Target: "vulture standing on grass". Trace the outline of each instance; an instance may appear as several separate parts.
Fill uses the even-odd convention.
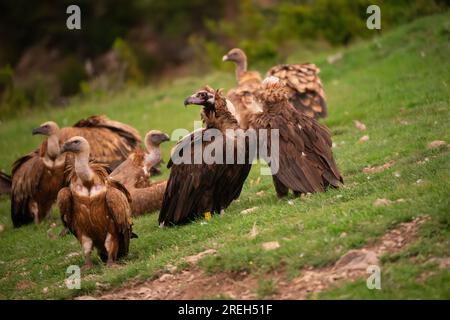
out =
[[[207,213],[221,213],[230,205],[233,200],[238,198],[251,168],[251,162],[246,145],[236,143],[236,136],[230,137],[225,134],[227,129],[235,130],[240,128],[237,120],[229,110],[233,109],[232,104],[224,98],[220,92],[207,87],[185,99],[185,105],[195,104],[203,106],[202,115],[206,128],[195,131],[181,140],[172,151],[172,156],[168,164],[171,171],[159,217],[160,226],[169,226],[188,222]],[[206,162],[203,156],[206,150],[212,147],[218,147],[213,150],[223,150],[223,154],[217,156],[221,158],[222,164],[212,161]],[[228,165],[225,161],[226,153],[226,143],[233,148],[233,163]],[[243,165],[237,162],[238,153],[245,156]],[[221,133],[220,138],[212,138],[213,132],[215,128]],[[201,159],[195,160],[196,150],[201,150]],[[179,157],[188,161],[179,161]]]
[[[11,178],[10,176],[1,171],[0,172],[0,195],[3,194],[10,194],[11,192],[11,187],[12,183]]]
[[[274,76],[280,79],[287,87],[287,93],[290,101],[295,108],[310,117],[316,118],[323,118],[327,116],[327,109],[323,87],[320,79],[318,75],[320,71],[315,64],[305,63],[307,64],[282,64],[274,66],[268,71],[266,76]],[[233,61],[236,65],[236,78],[238,82],[238,87],[230,91],[229,98],[237,108],[244,110],[248,107],[246,92],[254,93],[258,89],[261,82],[261,75],[257,72],[247,70],[247,58],[242,49],[234,48],[223,57],[223,61]]]
[[[84,137],[76,136],[66,141],[62,147],[61,152],[73,152],[75,156],[74,164],[68,167],[68,180],[70,184],[59,191],[57,203],[60,210],[62,222],[80,242],[85,258],[85,269],[92,266],[91,256],[92,248],[96,248],[102,260],[109,265],[113,264],[116,260],[128,254],[130,240],[132,236],[132,225],[130,204],[131,198],[126,188],[120,183],[108,177],[108,173],[104,165],[90,162],[90,145]]]
[[[308,117],[294,108],[289,101],[286,87],[277,77],[269,77],[262,83],[262,89],[257,92],[256,98],[263,107],[264,112],[254,114],[250,119],[250,127],[256,129],[268,129],[270,138],[270,130],[279,129],[279,157],[273,156],[270,165],[272,170],[274,186],[279,197],[287,196],[289,188],[296,194],[322,192],[328,187],[340,187],[343,183],[343,179],[338,169],[332,154],[332,143],[329,129],[313,118]],[[271,150],[272,141],[268,138],[268,149]],[[278,168],[278,172],[274,172],[274,168]]]
[[[151,130],[146,134],[145,141],[147,152],[138,149],[130,155],[128,159],[121,164],[111,173],[110,177],[122,183],[129,190],[132,200],[131,208],[133,216],[138,216],[147,213],[153,212],[161,208],[163,198],[165,190],[167,184],[167,180],[151,183],[149,178],[154,174],[152,169],[158,166],[162,162],[162,158],[160,144],[169,140],[169,136],[161,131],[155,130]]]
[[[56,199],[57,193],[63,186],[65,181],[64,170],[70,159],[66,159],[66,155],[60,155],[60,149],[63,142],[74,136],[84,136],[92,146],[91,155],[96,161],[107,164],[112,168],[126,159],[128,155],[140,144],[141,139],[138,132],[130,126],[109,119],[105,116],[92,116],[77,123],[72,127],[60,128],[55,122],[49,121],[34,129],[32,133],[48,136],[38,149],[20,158],[13,164],[12,173],[11,204],[11,213],[13,224],[16,228],[34,221],[39,224],[47,215]]]

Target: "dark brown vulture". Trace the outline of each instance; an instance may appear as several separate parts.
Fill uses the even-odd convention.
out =
[[[294,107],[303,113],[311,117],[318,118],[323,118],[327,116],[327,109],[324,91],[321,81],[318,75],[320,71],[314,64],[307,63],[305,64],[281,64],[273,67],[268,71],[266,76],[274,76],[280,79],[288,88],[287,93],[290,101]],[[223,57],[223,61],[233,61],[236,65],[236,76],[238,83],[238,87],[230,91],[228,97],[238,109],[243,98],[242,92],[249,91],[253,93],[258,89],[261,82],[261,77],[258,72],[252,71],[247,71],[247,58],[242,49],[234,48]]]
[[[0,172],[0,195],[3,194],[10,194],[11,192],[12,183],[11,178],[10,176],[1,171]]]
[[[280,197],[287,195],[289,188],[296,194],[322,192],[328,187],[341,187],[343,179],[338,169],[332,154],[332,143],[329,129],[313,118],[311,118],[296,110],[289,102],[286,87],[277,77],[270,77],[263,81],[262,90],[257,92],[256,97],[263,107],[264,112],[254,114],[250,120],[250,127],[256,129],[268,129],[270,138],[270,130],[279,129],[279,156],[272,157],[270,165],[272,170],[274,183],[277,194]],[[269,137],[268,142],[268,149],[270,150],[272,142]]]
[[[62,147],[61,152],[73,152],[75,156],[74,165],[68,166],[68,176],[69,186],[63,188],[59,191],[57,201],[63,224],[80,241],[85,259],[84,269],[92,266],[91,256],[92,248],[96,248],[102,260],[109,265],[113,264],[116,260],[128,254],[130,240],[132,236],[131,199],[127,189],[120,183],[109,178],[107,170],[103,164],[89,162],[90,152],[90,147],[88,142],[84,137],[76,136],[66,141]]]
[[[239,128],[238,122],[229,110],[233,108],[231,103],[224,98],[220,92],[207,87],[199,91],[185,100],[185,105],[197,104],[203,106],[202,115],[206,128],[195,131],[181,140],[172,151],[172,155],[168,165],[171,171],[159,216],[159,222],[161,226],[167,226],[180,224],[188,222],[207,213],[221,213],[230,205],[233,200],[238,198],[251,167],[251,162],[246,145],[237,143],[237,137],[225,134],[227,129],[234,131]],[[226,162],[226,144],[234,149],[232,163]],[[213,154],[218,157],[212,161],[204,154]],[[237,159],[238,153],[245,157],[240,165]],[[218,150],[223,150],[222,154],[216,152]],[[212,148],[215,152],[208,153]]]
[[[60,156],[60,149],[63,142],[74,136],[84,136],[92,146],[91,156],[97,161],[113,167],[125,160],[128,156],[141,142],[141,138],[135,129],[127,125],[111,120],[104,116],[92,116],[79,122],[72,127],[61,128],[54,122],[50,121],[33,130],[33,134],[40,134],[48,137],[38,149],[19,159],[13,164],[12,174],[11,213],[13,224],[16,228],[34,221],[38,224],[47,215],[56,199],[57,194],[64,184],[64,170],[67,163],[65,154]]]
[[[157,130],[152,130],[147,133],[145,140],[146,147],[148,152],[146,153],[140,149],[131,154],[128,159],[121,164],[111,173],[110,177],[122,183],[129,190],[132,200],[131,208],[133,216],[138,216],[147,213],[153,212],[161,208],[163,198],[165,190],[167,184],[167,180],[153,183],[150,182],[150,176],[153,176],[153,168],[159,165],[162,161],[160,146],[161,143],[169,140],[169,136]]]
[[[150,130],[145,137],[145,143],[147,152],[144,152],[141,148],[137,148],[133,153],[112,172],[110,177],[120,182],[128,188],[144,188],[150,186],[150,182],[149,177],[155,175],[156,171],[152,170],[154,168],[159,166],[162,161],[162,156],[160,146],[161,143],[169,140],[169,136],[161,131],[155,130]]]

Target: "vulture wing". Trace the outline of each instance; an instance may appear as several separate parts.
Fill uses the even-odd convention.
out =
[[[0,171],[0,195],[3,194],[7,194],[11,193],[11,189],[12,185],[11,177],[3,172]]]
[[[149,173],[144,170],[144,165],[145,153],[139,146],[127,159],[114,169],[114,170],[110,175],[111,178],[123,184],[128,189],[137,187],[141,188],[150,187]]]
[[[320,71],[314,64],[281,64],[271,68],[267,73],[267,76],[275,76],[285,83],[289,89],[289,98],[292,104],[300,111],[311,117],[318,118],[327,116],[327,109],[323,87],[320,79],[318,75]]]
[[[150,213],[155,211],[161,209],[162,204],[164,195],[167,185],[167,180],[152,183],[149,187],[131,189],[130,192],[132,200],[131,207],[133,216],[138,216],[146,213]]]
[[[60,138],[61,142],[77,135],[83,136],[89,142],[91,149],[91,156],[99,162],[108,163],[111,168],[115,168],[120,163],[127,159],[128,155],[141,143],[141,139],[137,130],[125,124],[115,121],[109,119],[105,116],[94,116],[81,120],[72,127],[65,127],[60,130]]]
[[[11,204],[11,216],[14,227],[19,227],[24,224],[32,222],[34,218],[30,212],[30,202],[38,189],[45,166],[40,156],[40,150],[38,149],[20,158],[14,162],[12,170]]]
[[[201,135],[193,133],[181,140],[175,148],[173,153],[182,156],[182,147],[190,143],[191,145],[189,149],[190,154],[191,164],[174,164],[171,159],[168,164],[169,169],[171,167],[171,174],[168,181],[159,217],[159,223],[166,225],[174,225],[188,222],[207,212],[219,212],[229,206],[232,201],[238,197],[242,189],[242,185],[247,177],[252,164],[208,164],[203,161],[199,164],[195,164],[194,159],[194,150],[201,144],[202,149],[214,143],[221,143],[225,144],[225,139],[212,141],[208,135],[208,130],[202,129]],[[237,153],[235,149],[235,157]],[[203,135],[203,142],[201,138]]]
[[[130,195],[126,188],[120,183],[111,179],[108,182],[108,189],[106,193],[106,201],[110,217],[114,222],[119,233],[119,245],[118,258],[128,255],[129,244],[132,234],[132,228],[131,211],[130,207],[131,199]]]
[[[65,228],[69,229],[72,234],[76,235],[76,233],[74,229],[73,228],[72,222],[73,210],[73,199],[71,191],[69,187],[63,187],[59,192],[57,198],[57,204],[59,208],[62,222]]]

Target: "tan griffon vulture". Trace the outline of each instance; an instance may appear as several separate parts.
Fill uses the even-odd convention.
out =
[[[127,158],[130,153],[140,144],[141,138],[135,129],[127,125],[109,119],[105,116],[92,116],[77,123],[72,127],[60,128],[55,122],[49,121],[34,129],[32,133],[48,136],[38,149],[19,159],[13,164],[12,175],[11,210],[12,223],[16,228],[34,221],[38,224],[47,215],[56,199],[57,193],[64,185],[64,169],[70,161],[65,154],[60,156],[60,149],[63,142],[74,136],[83,136],[92,146],[91,155],[96,161],[107,164],[111,167],[116,166]]]
[[[68,176],[69,186],[59,190],[57,203],[60,210],[62,222],[80,242],[85,258],[85,268],[90,268],[92,264],[91,256],[92,248],[96,248],[101,259],[109,265],[113,264],[117,259],[128,254],[130,240],[132,236],[132,225],[130,204],[131,200],[129,193],[122,184],[109,178],[106,168],[101,164],[89,162],[90,148],[88,141],[84,137],[76,136],[66,141],[62,147],[61,152],[73,152],[75,156],[74,165],[68,166]]]
[[[220,92],[206,87],[185,100],[185,105],[195,104],[203,106],[202,115],[206,128],[195,131],[181,140],[172,151],[172,155],[168,165],[171,171],[159,217],[160,226],[167,226],[185,223],[209,213],[222,213],[240,194],[244,183],[251,168],[251,162],[246,145],[236,143],[236,137],[230,137],[225,134],[227,129],[233,130],[240,129],[237,120],[229,110],[233,109],[232,104],[224,98]],[[212,161],[206,162],[204,157],[196,162],[196,150],[202,150],[203,157],[212,146],[214,150],[223,150],[223,154],[218,156],[220,161]],[[226,143],[230,143],[233,148],[233,163],[226,163]],[[237,160],[238,153],[246,155],[241,165]],[[214,132],[220,134],[221,139],[211,136]]]
[[[272,157],[270,165],[273,173],[273,180],[278,197],[286,196],[290,188],[295,194],[322,192],[328,187],[341,187],[343,179],[338,169],[332,154],[332,144],[330,132],[327,127],[321,124],[316,120],[305,115],[294,108],[289,101],[285,85],[275,77],[270,77],[263,81],[262,90],[258,91],[256,98],[263,107],[264,111],[253,115],[250,119],[250,127],[257,130],[261,129],[274,130],[279,130],[279,155]],[[270,151],[272,141],[268,138],[268,147]]]
[[[287,87],[287,94],[292,105],[297,109],[308,116],[316,118],[323,118],[327,116],[327,109],[324,91],[321,81],[318,75],[320,71],[314,64],[307,63],[305,64],[281,64],[273,67],[268,71],[266,76],[274,76],[280,79]],[[247,58],[243,50],[237,48],[233,48],[223,57],[223,61],[233,61],[236,65],[236,78],[238,82],[238,87],[229,91],[228,97],[239,110],[239,112],[245,112],[246,108],[252,108],[247,92],[253,93],[258,89],[261,83],[261,75],[257,72],[247,70]]]
[[[151,183],[150,178],[154,172],[152,169],[158,166],[162,161],[160,145],[163,142],[169,140],[169,136],[161,131],[155,130],[151,130],[146,134],[145,141],[147,152],[139,149],[130,155],[129,158],[116,168],[110,175],[111,178],[120,182],[127,188],[130,193],[132,200],[131,209],[132,207],[132,215],[136,216],[156,211],[161,208],[163,198],[165,190],[167,184],[167,180]]]

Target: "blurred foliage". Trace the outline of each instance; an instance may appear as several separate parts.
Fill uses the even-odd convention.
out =
[[[164,74],[174,75],[177,70],[203,72],[210,68],[231,68],[231,64],[222,64],[221,58],[231,47],[240,47],[245,50],[253,67],[284,61],[285,57],[315,42],[333,46],[346,45],[355,40],[373,36],[420,16],[430,14],[448,9],[448,1],[442,0],[262,0],[220,0],[216,1],[200,0],[183,1],[171,0],[42,0],[38,1],[18,0],[1,0],[0,5],[0,106],[3,116],[11,110],[19,110],[24,107],[54,104],[81,92],[85,94],[105,90],[115,90],[122,85],[135,84],[139,85],[151,80],[160,80]],[[371,31],[366,28],[367,8],[371,3],[381,6],[382,31]],[[66,8],[73,3],[81,7],[81,30],[67,30],[66,25]],[[113,72],[105,63],[116,64],[124,70]],[[38,48],[39,55],[33,54],[32,48]],[[85,69],[88,63],[94,70]],[[117,82],[117,86],[110,85]]]

